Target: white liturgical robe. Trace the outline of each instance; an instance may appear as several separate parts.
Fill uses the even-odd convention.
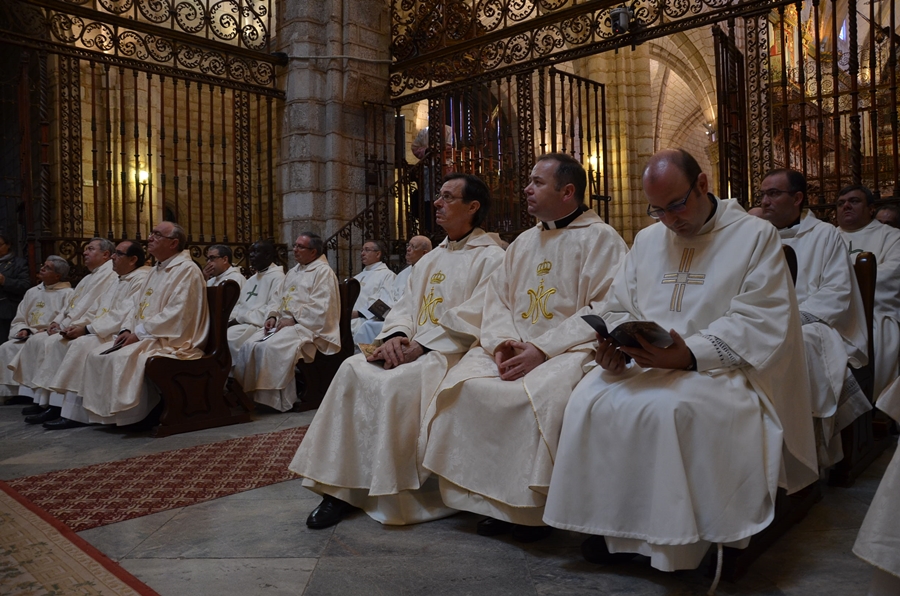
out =
[[[91,416],[82,406],[82,398],[84,373],[88,355],[100,345],[110,347],[114,337],[131,319],[134,312],[136,297],[151,269],[149,266],[144,266],[118,278],[113,292],[104,295],[97,313],[89,325],[90,333],[73,340],[60,340],[56,345],[56,353],[48,356],[47,363],[36,379],[41,388],[51,389],[50,404],[62,407],[62,417],[87,424]]]
[[[374,519],[387,524],[415,523],[454,513],[441,505],[439,493],[434,489],[420,491],[429,475],[422,467],[422,452],[418,444],[421,426],[427,423],[430,402],[446,372],[477,339],[485,288],[490,275],[503,259],[503,250],[477,227],[469,236],[456,242],[445,241],[419,261],[409,278],[409,289],[386,317],[382,339],[400,333],[430,350],[416,360],[390,370],[369,362],[360,354],[345,361],[332,382],[309,430],[289,468],[304,477],[304,485],[319,494],[330,494],[364,509]],[[450,314],[463,308],[472,316],[454,319],[456,325],[449,328],[442,327]]]
[[[207,287],[212,287],[220,285],[228,280],[232,280],[239,284],[242,288],[246,280],[241,272],[240,267],[235,266],[231,266],[217,276],[211,278],[206,281]]]
[[[525,525],[543,525],[541,519],[565,406],[571,391],[583,375],[582,366],[592,358],[595,333],[578,316],[588,311],[590,303],[603,297],[627,248],[619,235],[594,212],[587,209],[566,226],[546,230],[541,223],[520,235],[505,252],[503,264],[495,271],[486,293],[480,344],[472,348],[446,375],[435,401],[436,413],[427,432],[424,467],[439,476],[441,496],[446,505]],[[506,340],[531,342],[549,358],[523,378],[513,381],[501,381],[493,353]]]
[[[883,476],[863,522],[853,548],[853,553],[876,567],[876,574],[890,574],[880,578],[882,591],[870,590],[869,594],[900,594],[900,514],[900,449],[897,448]],[[875,406],[885,412],[900,424],[900,379],[885,389]]]
[[[228,344],[232,359],[232,363],[236,361],[238,350],[249,337],[264,326],[269,310],[268,306],[274,295],[279,289],[285,277],[284,271],[281,265],[273,263],[264,270],[256,273],[246,280],[240,298],[232,311],[230,319],[237,323],[230,326],[227,331]]]
[[[412,266],[408,266],[397,274],[389,289],[385,288],[380,298],[388,305],[392,306],[400,301],[407,287],[409,278],[413,268]],[[357,324],[357,327],[353,334],[353,339],[356,344],[371,344],[382,331],[384,322],[376,319],[367,319]]]
[[[360,312],[361,316],[351,320],[351,332],[355,334],[368,316],[367,307],[379,299],[380,299],[390,306],[394,303],[391,296],[392,285],[397,275],[382,262],[379,262],[366,267],[354,277],[360,284],[360,292],[352,310]]]
[[[651,565],[665,571],[696,567],[712,542],[746,546],[742,541],[765,528],[773,518],[776,488],[780,482],[792,493],[819,479],[799,311],[777,230],[765,221],[748,215],[735,201],[710,199],[718,205],[713,216],[694,237],[678,237],[660,222],[640,231],[614,280],[601,314],[611,330],[627,320],[654,321],[681,334],[696,359],[696,371],[643,369],[633,363],[619,376],[595,367],[573,391],[566,412],[544,518],[552,526],[605,537],[611,552],[638,552],[651,557]]]
[[[872,408],[848,367],[859,368],[868,362],[865,314],[855,275],[843,241],[835,226],[818,220],[811,212],[804,212],[799,225],[778,230],[783,243],[793,248],[798,260],[798,270],[795,291],[803,323],[802,329],[811,391],[813,414],[817,419],[818,458],[823,469],[829,467],[842,459],[841,440],[831,440],[860,415]]]
[[[0,346],[0,396],[16,395],[18,391],[18,384],[13,378],[13,368],[8,367],[27,342],[21,342],[13,340],[16,334],[25,329],[29,330],[34,334],[44,331],[52,320],[63,310],[70,299],[73,291],[69,282],[60,282],[46,287],[42,282],[28,290],[17,308],[16,316],[11,323],[10,340]]]
[[[108,354],[102,354],[109,346],[100,345],[88,355],[84,375],[92,380],[83,384],[83,407],[92,413],[90,421],[123,425],[141,421],[159,401],[155,391],[148,391],[144,377],[145,361],[154,355],[182,359],[195,359],[202,356],[209,325],[209,314],[205,281],[200,270],[192,260],[188,251],[183,251],[153,266],[137,293],[133,313],[126,325],[127,329],[139,337],[138,341]]]
[[[235,360],[234,375],[245,391],[256,401],[283,412],[291,409],[296,397],[295,365],[301,357],[307,362],[313,362],[317,351],[327,354],[334,354],[340,350],[340,299],[337,278],[323,255],[306,265],[298,264],[288,272],[269,305],[266,317],[293,317],[295,324],[266,337],[264,328],[256,332],[241,346]]]
[[[873,219],[868,225],[854,232],[839,231],[847,245],[851,260],[855,262],[857,255],[862,252],[870,252],[875,255],[877,263],[876,287],[873,328],[873,338],[875,349],[875,378],[874,395],[878,396],[898,375],[898,356],[900,356],[900,230]]]
[[[10,364],[15,368],[13,377],[17,383],[34,391],[34,401],[43,405],[49,404],[49,390],[38,382],[38,377],[46,373],[46,367],[56,367],[64,354],[65,347],[60,351],[61,341],[69,342],[57,334],[40,333],[29,339],[22,350]],[[78,283],[66,307],[53,320],[63,329],[73,326],[89,324],[99,310],[103,297],[111,293],[118,278],[112,267],[112,260],[109,259],[87,275]]]

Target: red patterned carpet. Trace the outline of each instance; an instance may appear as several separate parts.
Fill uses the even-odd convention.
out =
[[[161,511],[190,505],[296,478],[287,468],[308,427],[300,427],[107,463],[9,480],[8,485],[75,531],[80,531],[147,515]]]

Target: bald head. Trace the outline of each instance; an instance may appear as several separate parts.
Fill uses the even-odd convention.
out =
[[[421,235],[416,235],[408,241],[406,252],[406,262],[411,266],[418,262],[422,257],[432,249],[432,244],[430,239]]]
[[[649,203],[647,213],[657,219],[678,236],[687,237],[696,236],[711,214],[712,204],[707,198],[708,182],[706,175],[701,172],[699,164],[689,153],[681,149],[671,149],[661,151],[651,157],[644,171],[643,178],[643,189]]]

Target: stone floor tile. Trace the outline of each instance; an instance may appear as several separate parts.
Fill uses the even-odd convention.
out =
[[[162,596],[229,596],[233,595],[260,596],[296,596],[302,594],[316,563],[316,558],[248,558],[247,559],[127,559],[121,562],[124,568],[150,586]]]
[[[117,561],[125,557],[145,540],[179,513],[182,509],[178,508],[124,521],[79,532],[78,535],[109,557]]]

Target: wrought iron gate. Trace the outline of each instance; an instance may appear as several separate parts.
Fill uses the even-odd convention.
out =
[[[274,237],[277,200],[274,172],[280,92],[275,85],[275,59],[264,53],[270,45],[270,0],[30,0],[11,0],[0,6],[0,30],[4,31],[7,52],[18,55],[23,65],[18,85],[27,89],[19,98],[20,130],[30,132],[32,138],[3,138],[6,152],[15,140],[21,147],[40,146],[40,163],[22,164],[38,182],[30,196],[25,182],[17,201],[24,205],[33,200],[34,222],[26,226],[33,249],[43,254],[60,254],[79,267],[82,246],[93,235],[112,239],[145,238],[153,224],[164,218],[179,222],[187,231],[192,255],[200,258],[207,244],[231,244],[239,261],[254,238]],[[37,106],[37,110],[26,110],[21,101]]]
[[[747,142],[747,130],[746,91],[743,56],[736,46],[733,37],[721,30],[718,26],[713,26],[713,32],[715,44],[717,107],[717,140],[719,152],[719,192],[721,196],[740,200],[742,206],[749,207],[750,202]]]

